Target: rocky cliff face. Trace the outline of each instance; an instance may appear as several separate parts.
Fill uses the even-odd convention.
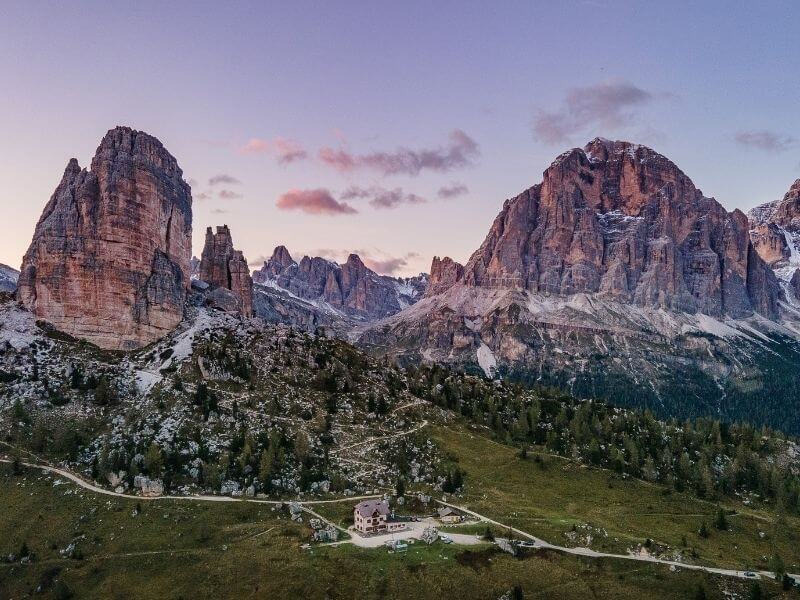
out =
[[[757,253],[751,252],[747,220],[741,211],[727,212],[715,199],[705,197],[670,160],[648,148],[627,143],[595,139],[583,149],[574,149],[559,156],[544,174],[544,181],[505,203],[484,242],[465,266],[464,281],[467,285],[520,289],[561,297],[584,292],[644,306],[740,317],[759,312],[771,318],[777,314],[778,285]]]
[[[247,262],[241,251],[234,249],[231,234],[227,225],[216,227],[216,233],[209,226],[206,231],[205,243],[199,266],[199,279],[208,283],[215,288],[231,291],[235,302],[229,302],[217,293],[217,303],[226,310],[235,311],[250,317],[253,313],[252,280]]]
[[[341,265],[323,258],[304,256],[299,263],[293,260],[285,246],[278,246],[269,260],[265,262],[262,268],[253,274],[254,282],[261,285],[281,288],[299,298],[318,303],[323,307],[331,308],[345,315],[361,320],[372,320],[394,314],[421,298],[427,285],[427,278],[423,276],[404,279],[379,275],[364,265],[358,254],[351,254],[346,262]]]
[[[800,307],[800,180],[796,180],[782,199],[764,204],[753,209],[748,213],[750,228],[750,236],[753,246],[759,255],[773,270],[785,294],[787,301],[794,307]]]
[[[189,277],[192,214],[191,192],[175,159],[156,138],[126,127],[118,127],[109,131],[100,143],[89,170],[80,168],[76,159],[70,160],[63,177],[37,224],[31,244],[24,257],[17,292],[21,303],[38,317],[50,322],[59,330],[109,349],[128,349],[143,346],[158,339],[177,326],[182,317]]]

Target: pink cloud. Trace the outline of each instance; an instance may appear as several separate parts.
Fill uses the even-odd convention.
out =
[[[282,165],[287,165],[307,158],[308,154],[301,144],[294,140],[281,137],[277,137],[272,140],[267,140],[259,138],[252,138],[238,150],[242,154],[267,154],[274,155],[278,163]]]
[[[413,176],[419,175],[423,170],[445,172],[470,166],[479,153],[478,144],[462,130],[454,130],[449,136],[449,142],[445,147],[415,150],[401,147],[391,152],[381,151],[360,155],[341,149],[325,147],[318,152],[318,158],[325,164],[341,172],[347,172],[357,169],[373,170],[385,175],[403,174]]]
[[[297,161],[306,159],[308,155],[305,149],[296,141],[279,137],[275,139],[273,143],[279,164],[285,165]]]
[[[367,256],[361,258],[366,266],[377,273],[392,276],[401,271],[409,265],[409,259],[416,258],[420,255],[414,252],[410,252],[403,256],[399,257],[385,256],[378,258]]]
[[[251,138],[248,142],[239,149],[240,153],[244,154],[255,153],[265,153],[269,151],[270,145],[268,141],[258,138]]]
[[[358,211],[345,202],[340,202],[335,199],[328,190],[324,189],[305,190],[293,189],[281,195],[276,202],[276,206],[282,210],[297,210],[307,214],[318,215],[327,215],[332,216],[346,214],[356,214]]]
[[[338,150],[326,147],[319,150],[318,157],[323,163],[339,171],[344,172],[354,170],[357,166],[356,159],[349,153],[343,150]]]

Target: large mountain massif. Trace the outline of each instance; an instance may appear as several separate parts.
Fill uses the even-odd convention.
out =
[[[733,418],[747,417],[779,425],[794,413],[796,369],[800,356],[795,339],[798,331],[791,277],[781,266],[794,264],[789,249],[772,261],[764,249],[776,243],[761,241],[741,211],[727,212],[716,200],[704,196],[675,164],[647,147],[596,138],[584,148],[562,153],[544,173],[543,182],[506,201],[482,245],[463,267],[449,259],[434,258],[428,295],[414,306],[358,331],[359,342],[408,363],[424,360],[479,366],[488,376],[502,375],[566,387],[579,396],[612,398],[615,402],[649,406],[663,414],[686,416],[714,413]],[[792,223],[793,192],[771,210],[760,210],[773,237],[780,237]]]

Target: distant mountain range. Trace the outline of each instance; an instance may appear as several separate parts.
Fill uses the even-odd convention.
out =
[[[427,287],[428,277],[425,273],[409,278],[395,278],[377,274],[366,266],[357,254],[350,254],[346,262],[341,265],[325,258],[304,256],[299,262],[295,261],[284,246],[277,246],[270,258],[253,275],[253,282],[262,288],[275,288],[284,290],[293,296],[313,303],[324,311],[332,312],[355,321],[370,321],[392,315],[413,304],[423,296]]]

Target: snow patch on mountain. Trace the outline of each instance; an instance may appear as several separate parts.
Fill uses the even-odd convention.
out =
[[[7,302],[0,305],[0,346],[4,346],[8,344],[16,350],[21,350],[28,347],[36,340],[38,329],[35,323],[35,317],[29,312],[19,307],[16,303],[11,302]]]
[[[479,365],[488,378],[494,378],[497,368],[497,360],[495,355],[489,347],[482,341],[477,351],[477,360]]]

